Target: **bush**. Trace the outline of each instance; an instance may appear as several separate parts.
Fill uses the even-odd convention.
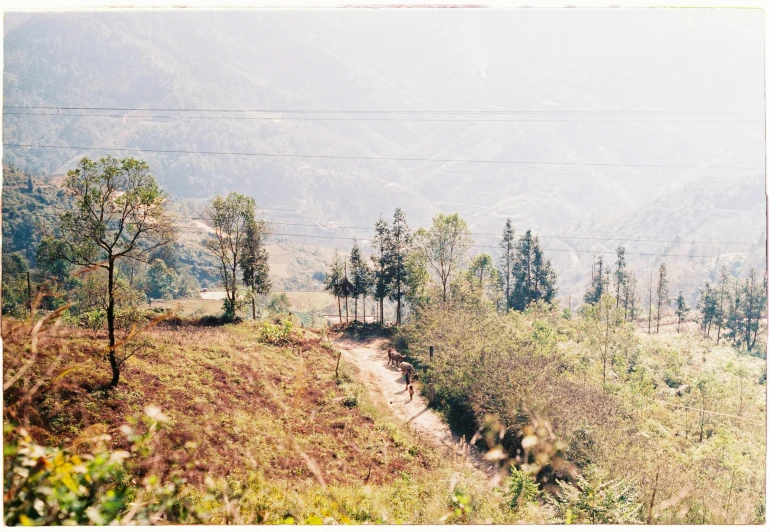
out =
[[[144,433],[137,433],[132,425],[125,425],[122,430],[132,444],[130,452],[122,450],[107,450],[105,443],[111,438],[107,433],[84,439],[81,443],[89,443],[95,447],[94,453],[76,454],[66,449],[45,447],[35,444],[25,428],[17,429],[7,422],[4,426],[4,521],[6,525],[96,525],[119,524],[148,525],[164,519],[171,510],[180,521],[192,516],[180,502],[179,489],[184,481],[172,476],[164,485],[152,471],[139,478],[131,478],[129,458],[151,459],[158,430],[165,418],[156,407],[148,407],[142,422],[150,428]],[[136,499],[136,506],[127,504]]]
[[[642,504],[638,502],[639,497],[635,486],[630,482],[623,480],[607,480],[604,474],[598,468],[590,467],[585,470],[584,476],[580,475],[576,486],[562,481],[557,482],[562,491],[554,496],[546,496],[546,501],[552,512],[555,522],[566,524],[641,524],[641,512]]]
[[[510,507],[514,510],[522,509],[528,503],[535,503],[540,493],[536,480],[526,472],[511,467],[510,470],[511,475],[508,481],[508,499]]]
[[[262,342],[274,345],[285,345],[293,342],[293,333],[294,327],[293,322],[289,320],[286,320],[281,323],[276,324],[267,322],[262,323],[259,333],[259,337]]]

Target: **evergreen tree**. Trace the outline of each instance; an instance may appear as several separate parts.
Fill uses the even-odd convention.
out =
[[[341,296],[342,298],[344,293],[342,288],[344,277],[344,268],[337,251],[335,250],[324,284],[324,290],[329,292],[333,296],[337,298],[340,325],[342,323],[341,306]]]
[[[656,290],[657,304],[657,316],[656,331],[658,334],[663,307],[670,305],[669,290],[669,284],[667,276],[667,272],[665,263],[662,263],[659,268],[658,277],[658,281]]]
[[[531,302],[539,300],[549,303],[553,301],[556,291],[555,286],[556,276],[549,261],[545,260],[539,246],[538,238],[532,235],[531,231],[527,230],[525,234],[518,241],[516,252],[516,258],[513,268],[513,275],[514,283],[511,298],[511,308],[520,311],[525,310]]]
[[[269,276],[268,254],[264,245],[264,240],[267,230],[266,224],[252,217],[247,221],[243,253],[241,263],[241,271],[244,284],[250,289],[250,295],[252,306],[252,317],[256,320],[255,303],[257,294],[269,294],[271,287],[271,282]]]
[[[617,248],[617,256],[616,269],[614,273],[616,286],[616,303],[618,309],[620,300],[620,294],[626,284],[627,281],[625,249],[622,245]]]
[[[635,311],[636,297],[635,293],[637,281],[635,274],[632,271],[626,274],[622,289],[622,297],[624,312],[624,321],[635,321]]]
[[[704,335],[709,337],[710,328],[716,319],[716,316],[718,312],[718,300],[715,294],[715,290],[711,286],[709,281],[706,281],[705,285],[700,295],[700,298],[697,307],[701,314],[700,321],[700,326]]]
[[[375,275],[374,296],[379,305],[379,315],[380,325],[384,325],[383,310],[384,300],[388,295],[390,286],[389,271],[386,267],[389,262],[389,252],[391,248],[390,241],[390,230],[386,221],[381,216],[375,226],[375,234],[373,242],[374,254],[371,261],[376,265]]]
[[[357,241],[355,241],[352,248],[350,258],[351,279],[352,287],[352,297],[354,301],[354,321],[357,322],[358,318],[358,299],[363,297],[363,306],[364,324],[365,322],[365,300],[371,289],[371,272],[367,263],[362,256]]]
[[[610,270],[604,265],[603,258],[600,254],[594,263],[591,274],[591,284],[585,294],[584,299],[586,304],[595,304],[599,302],[604,293],[608,292],[609,284],[609,280]]]
[[[677,332],[681,333],[680,332],[680,326],[686,315],[690,309],[686,305],[686,303],[682,291],[679,291],[679,294],[676,300],[676,315],[678,318]]]
[[[766,275],[759,283],[755,269],[751,268],[750,272],[743,284],[737,284],[734,297],[730,302],[728,319],[726,325],[730,331],[726,335],[731,339],[734,346],[738,348],[744,348],[748,351],[753,351],[756,345],[763,311],[767,304],[767,282]]]
[[[385,269],[390,287],[389,294],[390,300],[396,302],[396,325],[400,326],[402,319],[402,303],[407,287],[407,279],[406,258],[411,248],[412,238],[403,210],[396,207],[390,232],[389,247]]]
[[[502,252],[498,265],[499,274],[503,291],[504,291],[505,305],[506,310],[511,309],[511,296],[514,282],[513,273],[516,252],[515,233],[512,224],[511,219],[507,218],[503,231],[502,238],[499,244]]]
[[[725,265],[721,267],[719,278],[717,308],[713,320],[717,328],[717,346],[720,341],[722,327],[725,325],[727,317],[726,312],[727,310],[724,305],[728,290],[728,286],[730,278],[726,267]]]

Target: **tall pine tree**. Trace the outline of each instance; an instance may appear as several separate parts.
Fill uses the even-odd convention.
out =
[[[544,259],[537,237],[533,236],[531,231],[527,230],[525,234],[521,236],[517,244],[515,260],[513,267],[513,288],[510,299],[510,307],[519,311],[525,310],[531,302],[540,300],[550,304],[554,298],[556,291],[555,285],[556,275],[549,261]]]
[[[669,284],[667,276],[667,271],[665,263],[662,263],[659,268],[657,288],[656,290],[657,306],[656,333],[659,333],[659,329],[663,308],[668,306],[670,304],[669,291]]]
[[[381,216],[375,226],[375,234],[373,242],[374,252],[372,260],[376,266],[375,274],[374,297],[378,304],[380,325],[384,325],[383,311],[384,305],[384,299],[388,296],[390,281],[387,266],[389,259],[389,252],[391,248],[390,240],[391,238],[390,229],[386,221]]]
[[[616,269],[614,273],[616,286],[616,307],[619,308],[620,298],[620,294],[627,281],[625,249],[622,245],[617,248],[617,254]]]
[[[344,272],[344,266],[336,250],[335,249],[330,267],[325,279],[324,290],[328,291],[331,295],[337,298],[339,317],[339,323],[342,324],[341,303],[341,298],[344,294],[343,288]]]
[[[682,291],[679,291],[679,294],[676,300],[676,309],[675,313],[678,318],[677,330],[680,334],[680,327],[682,322],[685,318],[687,314],[690,309],[686,305],[685,299]]]
[[[604,263],[602,255],[599,255],[597,259],[594,262],[591,274],[591,284],[584,296],[585,303],[590,304],[597,304],[601,299],[604,293],[608,291],[609,285],[609,278],[610,272],[608,267]]]
[[[396,302],[396,325],[400,326],[402,321],[402,306],[403,298],[407,289],[407,277],[406,258],[411,248],[412,238],[405,216],[404,210],[396,207],[390,232],[389,247],[385,268],[390,287],[389,294],[390,300]]]
[[[515,263],[516,247],[515,238],[515,234],[511,219],[507,217],[499,245],[502,253],[498,263],[498,269],[504,294],[506,310],[511,309],[511,297],[514,283],[513,270]]]

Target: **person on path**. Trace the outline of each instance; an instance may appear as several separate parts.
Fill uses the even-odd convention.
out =
[[[404,376],[406,383],[406,387],[407,391],[411,382],[411,378],[415,371],[413,367],[410,363],[404,361],[400,363],[399,367]]]

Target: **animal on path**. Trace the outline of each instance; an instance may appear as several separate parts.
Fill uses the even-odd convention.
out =
[[[413,385],[409,384],[408,387],[408,389],[410,397],[410,401],[413,400],[414,392],[414,390]]]
[[[394,351],[390,348],[388,351],[388,366],[391,365],[396,366],[402,362],[406,359],[405,355],[400,354]]]

